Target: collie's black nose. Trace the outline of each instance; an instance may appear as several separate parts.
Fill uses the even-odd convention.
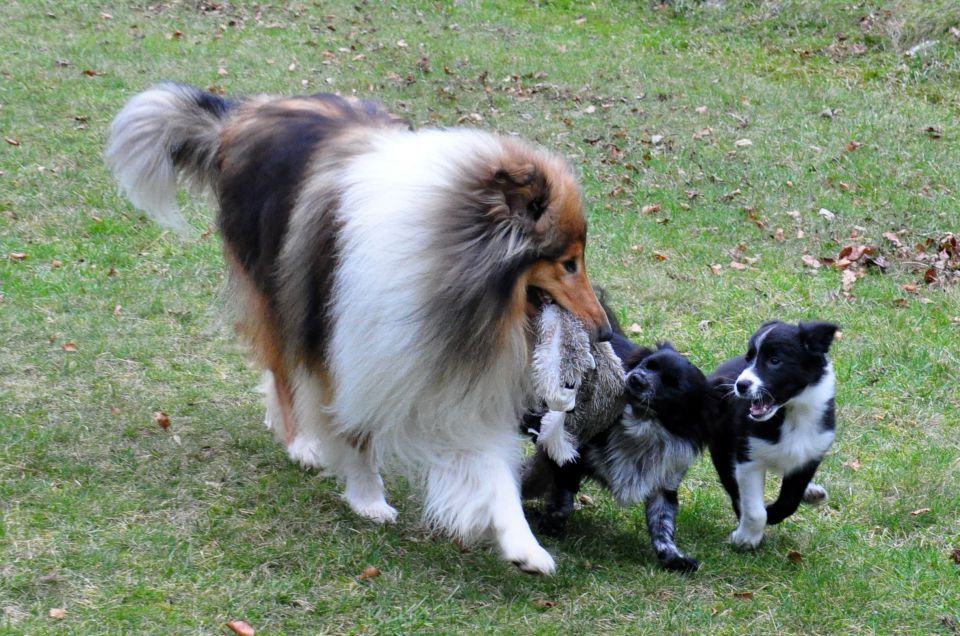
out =
[[[613,330],[609,324],[605,324],[598,329],[597,338],[597,342],[606,342],[612,340]]]
[[[737,395],[741,396],[745,396],[751,388],[753,383],[749,380],[738,380],[735,385]]]

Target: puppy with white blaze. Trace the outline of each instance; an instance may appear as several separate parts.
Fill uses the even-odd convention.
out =
[[[746,355],[726,361],[709,379],[716,390],[723,394],[719,422],[710,444],[712,459],[721,481],[730,496],[739,524],[730,537],[730,543],[739,548],[756,548],[762,540],[765,526],[777,524],[794,513],[801,502],[820,503],[826,499],[826,490],[811,481],[835,437],[835,372],[827,356],[838,326],[824,322],[810,322],[793,325],[780,322],[765,323],[750,339]],[[784,475],[778,499],[767,506],[764,502],[765,477],[768,470]]]
[[[157,221],[181,230],[187,227],[175,204],[178,185],[191,185],[211,191],[219,205],[219,222],[238,323],[265,372],[269,424],[294,461],[328,471],[344,482],[344,499],[356,513],[378,522],[394,521],[396,512],[386,501],[380,470],[385,463],[412,470],[424,484],[427,521],[465,541],[491,536],[505,558],[529,573],[552,573],[554,559],[538,544],[524,519],[517,480],[522,444],[515,425],[527,395],[532,332],[528,324],[545,294],[581,318],[596,341],[610,338],[610,327],[585,272],[586,220],[578,184],[569,165],[559,157],[519,139],[466,129],[412,131],[409,125],[372,102],[324,94],[287,98],[255,96],[230,101],[188,86],[165,83],[132,97],[112,123],[105,159],[129,199]]]

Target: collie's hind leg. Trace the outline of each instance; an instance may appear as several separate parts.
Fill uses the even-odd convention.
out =
[[[383,483],[369,437],[346,438],[337,432],[336,422],[328,406],[330,393],[328,383],[315,375],[301,370],[297,375],[294,397],[295,409],[298,428],[294,437],[288,441],[287,449],[291,459],[303,465],[321,469],[333,474],[345,484],[343,497],[354,512],[377,523],[394,522],[398,512],[386,502]]]
[[[540,546],[532,533],[523,513],[516,469],[512,462],[501,454],[489,451],[485,453],[464,453],[432,467],[428,472],[426,514],[428,520],[462,539],[471,540],[492,531],[502,556],[525,572],[539,574],[553,574],[556,566],[551,555]]]

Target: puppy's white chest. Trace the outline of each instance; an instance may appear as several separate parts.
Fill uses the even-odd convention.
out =
[[[756,438],[750,439],[750,454],[753,461],[760,462],[768,469],[784,474],[792,472],[813,460],[819,460],[828,451],[835,437],[834,430],[822,430],[820,426],[820,413],[811,418],[809,413],[804,413],[805,417],[794,414],[788,414],[782,426],[780,440],[775,444]]]

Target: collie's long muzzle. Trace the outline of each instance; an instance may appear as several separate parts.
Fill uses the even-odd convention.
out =
[[[566,271],[560,262],[548,261],[540,261],[532,268],[529,279],[529,284],[544,291],[557,303],[574,314],[583,322],[590,332],[591,340],[598,342],[610,341],[613,333],[610,323],[598,299],[581,263],[576,272]]]

